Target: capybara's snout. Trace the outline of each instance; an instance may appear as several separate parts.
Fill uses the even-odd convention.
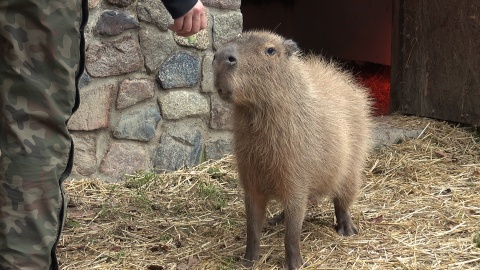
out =
[[[215,86],[219,93],[221,97],[227,100],[231,99],[232,92],[233,90],[227,78],[231,76],[238,63],[238,55],[237,48],[235,44],[227,44],[216,52],[214,56],[213,63],[215,82]]]
[[[236,46],[233,44],[227,44],[215,53],[213,63],[214,66],[217,66],[221,68],[228,68],[236,65],[237,63],[237,53]]]

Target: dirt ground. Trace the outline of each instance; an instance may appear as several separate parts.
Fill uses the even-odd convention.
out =
[[[429,119],[397,116],[394,121],[397,126],[423,130],[418,137],[372,151],[365,172],[366,177],[361,195],[351,211],[354,221],[359,229],[359,234],[351,237],[338,236],[333,227],[335,222],[332,203],[327,199],[309,209],[305,218],[301,240],[302,254],[306,263],[305,269],[480,269],[480,136],[479,131]],[[194,168],[166,174],[139,172],[118,183],[107,183],[94,179],[76,179],[68,181],[65,185],[69,198],[66,224],[57,252],[62,269],[239,269],[238,260],[243,254],[246,238],[242,191],[239,187],[234,158],[230,156],[218,161],[208,161]],[[282,269],[284,260],[284,225],[271,226],[265,224],[261,241],[262,257],[255,269]],[[269,217],[279,212],[282,208],[273,201],[269,207]]]

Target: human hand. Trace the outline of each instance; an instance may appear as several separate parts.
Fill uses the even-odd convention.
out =
[[[206,28],[207,24],[206,13],[205,15],[206,10],[204,6],[200,0],[198,1],[195,6],[184,15],[174,20],[174,23],[167,27],[172,31],[176,32],[176,34],[180,36],[187,37],[197,33],[201,30]]]

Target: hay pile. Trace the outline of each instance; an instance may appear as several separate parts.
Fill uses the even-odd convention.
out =
[[[301,242],[302,254],[310,269],[480,269],[480,146],[478,134],[442,122],[412,117],[396,117],[397,126],[426,128],[419,138],[374,151],[369,160],[362,194],[351,211],[360,233],[348,238],[338,236],[333,229],[334,220],[333,205],[328,199],[310,208],[305,219]],[[191,170],[165,174],[138,173],[122,183],[109,184],[94,180],[74,180],[67,182],[65,186],[70,197],[66,226],[57,250],[62,269],[237,269],[236,261],[243,255],[245,242],[245,219],[241,191],[239,187],[233,158],[228,157],[216,162],[208,162]],[[257,265],[258,269],[279,269],[284,262],[283,238],[285,227],[281,224],[273,227],[265,225],[262,240],[262,260]],[[279,204],[271,203],[268,215],[273,215],[280,210]]]

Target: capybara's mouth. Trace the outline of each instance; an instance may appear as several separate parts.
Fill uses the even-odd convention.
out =
[[[217,90],[218,93],[221,98],[227,101],[231,101],[232,92],[229,87],[229,86],[221,82],[223,82],[217,75],[215,81],[214,86]]]
[[[231,91],[225,90],[226,89],[217,88],[218,90],[219,95],[222,99],[227,101],[231,101],[232,97],[232,95]]]

